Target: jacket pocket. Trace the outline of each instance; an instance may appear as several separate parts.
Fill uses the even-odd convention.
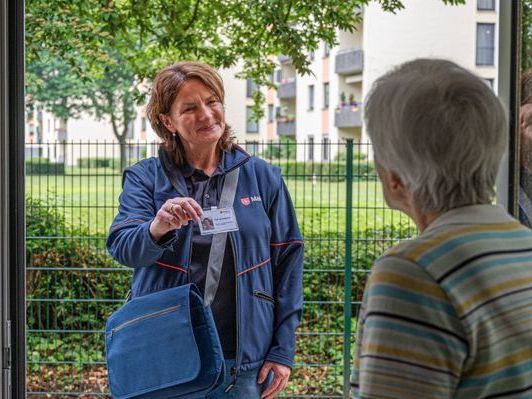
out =
[[[273,297],[263,291],[258,290],[254,290],[253,293],[254,296],[260,299],[268,302],[272,304],[273,306],[275,303],[275,301]]]

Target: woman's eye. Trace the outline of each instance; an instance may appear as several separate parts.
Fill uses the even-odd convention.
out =
[[[193,111],[194,109],[194,107],[187,107],[189,108],[185,108],[182,112],[183,113],[189,113]]]

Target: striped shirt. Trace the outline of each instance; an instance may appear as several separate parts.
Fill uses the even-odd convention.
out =
[[[500,207],[492,205],[477,205],[454,209],[440,216],[418,238],[399,244],[376,261],[369,278],[360,315],[356,358],[352,378],[353,394],[355,398],[429,399],[434,398],[474,399],[503,398],[532,398],[532,231],[518,223]]]

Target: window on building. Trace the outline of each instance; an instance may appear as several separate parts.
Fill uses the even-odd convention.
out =
[[[309,110],[313,110],[314,108],[314,85],[309,85],[308,88],[308,108]]]
[[[142,131],[146,131],[147,127],[147,119],[146,117],[142,117],[141,120],[141,129]]]
[[[323,137],[322,144],[322,160],[324,161],[328,161],[330,158],[330,141],[328,137]]]
[[[272,123],[274,120],[274,105],[272,104],[268,104],[268,123]]]
[[[249,133],[258,133],[259,129],[258,126],[258,122],[254,119],[254,115],[253,110],[251,106],[247,106],[246,109],[246,132]]]
[[[495,41],[495,24],[479,23],[477,26],[476,55],[476,65],[494,65]]]
[[[330,48],[328,44],[326,43],[324,43],[324,58],[329,57],[330,52]]]
[[[477,10],[495,10],[495,0],[477,0]]]
[[[253,97],[253,95],[258,88],[258,87],[255,82],[251,79],[247,79],[246,86],[246,97],[249,98]]]
[[[323,108],[328,108],[329,106],[329,84],[328,82],[323,84]]]
[[[311,135],[309,135],[308,138],[308,159],[309,161],[313,161],[314,159],[314,137]]]
[[[134,139],[134,121],[131,121],[128,123],[126,137],[128,139]]]
[[[282,81],[282,70],[280,69],[276,71],[276,82],[279,83]]]

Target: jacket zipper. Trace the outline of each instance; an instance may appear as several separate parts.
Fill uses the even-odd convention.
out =
[[[158,311],[140,316],[125,322],[116,327],[110,330],[112,335],[138,322],[148,319],[156,317],[169,313],[176,311],[181,305],[177,305],[175,306],[169,307]]]
[[[237,266],[238,264],[234,244],[232,233],[229,232],[228,235],[230,242],[233,255],[235,275],[235,281],[236,317],[236,354],[235,365],[231,371],[231,375],[233,375],[233,380],[227,387],[224,392],[227,393],[233,388],[236,383],[238,376],[238,372],[240,365],[241,360],[240,357],[240,345],[239,341],[240,329],[239,327],[240,321],[239,290],[238,287],[238,275]]]

